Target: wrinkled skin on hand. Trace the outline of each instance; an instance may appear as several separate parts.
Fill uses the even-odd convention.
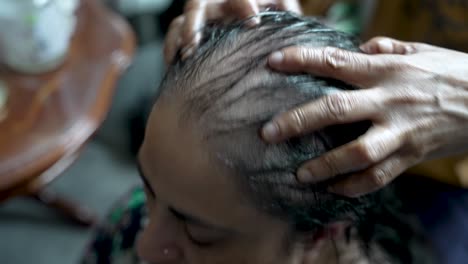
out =
[[[422,161],[468,151],[468,63],[468,54],[419,43],[408,43],[386,38],[374,38],[361,47],[366,54],[355,53],[332,48],[321,48],[292,47],[271,55],[270,64],[275,70],[292,73],[303,72],[321,76],[335,78],[362,88],[357,91],[349,91],[330,95],[280,115],[266,125],[262,132],[264,140],[274,143],[331,125],[371,119],[373,127],[362,137],[303,165],[298,172],[298,179],[304,182],[320,182],[342,174],[351,174],[330,187],[330,191],[352,197],[363,195],[378,190],[389,183],[404,171]],[[277,9],[302,13],[298,0],[188,0],[184,14],[175,19],[171,25],[165,44],[165,59],[168,64],[172,62],[177,52],[181,50],[182,59],[191,55],[197,48],[202,37],[201,30],[209,20],[225,23],[254,16],[261,10],[272,6]],[[255,26],[261,21],[250,20],[248,26]]]
[[[269,7],[273,7],[279,10],[301,13],[301,9],[298,0],[189,0],[186,4],[184,14],[178,17],[171,23],[168,34],[166,38],[164,54],[166,63],[170,64],[179,50],[181,50],[182,59],[189,57],[197,48],[202,37],[201,29],[210,21],[218,21],[228,23],[234,20],[240,20],[249,18],[254,16],[263,10]],[[260,22],[257,17],[248,22],[248,26],[255,26]]]
[[[342,174],[351,174],[330,187],[330,191],[343,195],[354,197],[376,191],[389,183],[408,168],[420,162],[463,152],[468,151],[468,54],[419,43],[408,43],[386,38],[374,38],[360,47],[366,54],[357,53],[331,48],[321,48],[291,47],[270,55],[270,66],[277,70],[287,72],[305,72],[316,75],[338,79],[362,88],[361,90],[341,92],[324,97],[277,116],[263,128],[262,134],[265,140],[274,143],[292,137],[308,133],[326,126],[371,119],[373,126],[367,133],[356,140],[304,164],[298,171],[299,180],[306,182],[317,182],[329,179]]]

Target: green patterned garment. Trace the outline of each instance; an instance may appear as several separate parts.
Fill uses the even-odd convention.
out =
[[[131,192],[129,196],[125,197],[112,212],[102,225],[97,228],[95,237],[86,252],[81,264],[127,264],[140,263],[137,257],[135,249],[136,239],[139,232],[142,228],[146,218],[145,201],[145,195],[142,187],[138,187]]]

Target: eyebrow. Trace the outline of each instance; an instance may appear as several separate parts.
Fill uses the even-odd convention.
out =
[[[229,229],[212,224],[209,223],[199,218],[183,212],[173,207],[169,206],[169,210],[177,219],[185,221],[190,224],[196,225],[205,228],[218,230],[224,232],[232,233],[234,231]],[[143,182],[145,187],[150,193],[153,198],[156,198],[156,193],[149,183],[149,182],[144,173],[143,172],[141,164],[139,159],[137,157],[137,167],[140,177],[141,178]]]

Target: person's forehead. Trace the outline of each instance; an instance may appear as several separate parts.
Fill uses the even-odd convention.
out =
[[[246,224],[249,219],[259,213],[253,205],[247,204],[234,180],[227,175],[227,171],[214,163],[190,126],[180,126],[177,119],[177,109],[165,106],[161,106],[154,109],[150,117],[145,139],[139,155],[139,159],[149,183],[154,189],[156,196],[175,207],[198,216],[201,216],[213,223],[222,226],[241,227]]]

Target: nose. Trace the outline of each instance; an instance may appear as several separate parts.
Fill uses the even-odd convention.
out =
[[[165,264],[176,264],[183,263],[184,256],[183,251],[180,245],[180,241],[181,227],[177,220],[170,213],[159,206],[151,212],[148,224],[140,235],[137,244],[137,251],[139,258],[148,263]]]

